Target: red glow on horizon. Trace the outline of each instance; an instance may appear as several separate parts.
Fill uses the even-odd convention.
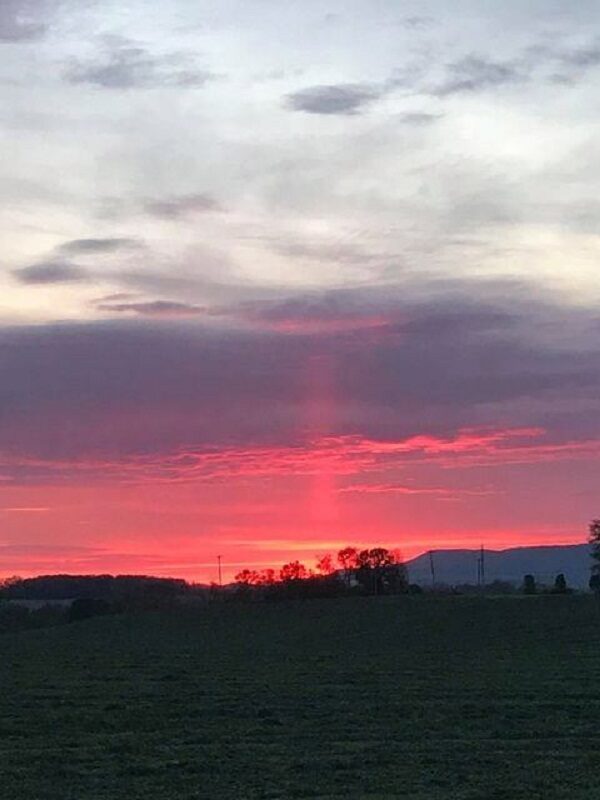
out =
[[[537,428],[494,430],[464,429],[452,437],[421,435],[395,440],[326,435],[337,423],[335,376],[327,359],[313,361],[306,377],[305,414],[296,444],[188,452],[110,462],[38,463],[48,470],[48,481],[21,486],[4,483],[0,488],[0,575],[56,573],[143,573],[205,581],[216,580],[216,553],[222,554],[226,581],[242,568],[274,568],[297,558],[312,567],[319,555],[347,546],[400,548],[407,559],[429,549],[476,548],[483,542],[490,549],[539,544],[580,543],[584,538],[588,519],[594,516],[597,484],[594,470],[600,451],[599,441],[553,443]],[[576,461],[584,468],[572,469]]]

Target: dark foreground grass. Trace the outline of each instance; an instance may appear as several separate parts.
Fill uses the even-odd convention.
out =
[[[600,796],[600,608],[591,597],[557,597],[491,600],[416,597],[308,602],[293,606],[215,607],[191,613],[101,618],[62,627],[0,636],[0,797],[4,800],[135,800],[209,798],[330,798],[486,800],[587,800]]]

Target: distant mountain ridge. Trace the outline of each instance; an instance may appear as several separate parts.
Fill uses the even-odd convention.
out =
[[[489,583],[495,580],[502,580],[521,585],[524,574],[533,574],[539,584],[552,584],[557,574],[563,573],[567,580],[568,585],[574,588],[587,588],[590,575],[590,546],[586,544],[548,546],[520,547],[501,550],[485,550],[485,582]],[[477,583],[477,565],[480,554],[480,549],[432,550],[436,583],[453,585]],[[432,582],[429,553],[426,552],[406,563],[410,581],[426,586]]]

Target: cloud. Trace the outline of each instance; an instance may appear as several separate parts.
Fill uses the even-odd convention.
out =
[[[584,47],[560,53],[560,59],[565,65],[585,69],[592,68],[600,65],[600,42],[598,40]]]
[[[134,293],[128,292],[115,292],[101,297],[96,300],[96,305],[103,304],[110,304],[110,303],[127,301],[135,299],[138,295]]]
[[[558,64],[563,70],[553,77],[556,81],[572,82],[584,72],[600,65],[600,41],[595,41],[585,46],[574,48],[540,46],[527,48],[514,60],[495,60],[473,52],[445,65],[443,78],[437,83],[427,85],[427,69],[423,63],[414,63],[395,69],[387,79],[379,84],[369,84],[365,83],[322,85],[307,87],[287,95],[287,105],[294,110],[323,115],[356,115],[365,110],[372,102],[397,89],[404,89],[414,93],[442,97],[471,93],[529,82],[537,71],[551,63]],[[425,125],[433,122],[442,115],[424,112],[407,112],[396,117],[405,124]],[[416,17],[405,20],[405,26],[416,29],[430,26],[433,21],[427,18]]]
[[[487,496],[495,494],[494,491],[483,489],[459,489],[452,487],[431,487],[407,485],[394,483],[360,483],[358,484],[352,484],[342,487],[339,491],[343,493],[370,494],[388,494],[408,496],[417,496],[422,495],[438,497],[442,499],[455,499],[465,496]]]
[[[505,285],[503,290],[489,282],[458,281],[422,288],[357,290],[205,311],[190,304],[162,301],[105,303],[110,313],[131,313],[142,319],[0,329],[0,449],[13,454],[13,471],[0,461],[0,473],[20,480],[37,473],[36,460],[56,464],[71,460],[121,464],[122,459],[157,458],[153,468],[159,472],[172,453],[230,449],[256,453],[256,461],[264,460],[264,449],[296,448],[311,441],[327,462],[336,447],[367,462],[374,455],[431,458],[453,464],[460,446],[462,463],[504,460],[594,457],[590,443],[599,440],[600,350],[597,345],[597,320],[591,310],[564,307],[521,286]],[[517,444],[497,437],[506,431],[524,436]],[[30,460],[17,469],[16,456]],[[167,317],[202,317],[191,322]]]
[[[181,318],[205,315],[207,312],[206,308],[195,305],[172,301],[156,300],[158,301],[119,303],[99,303],[95,305],[97,309],[104,312],[120,314],[125,313],[131,313],[141,316],[159,318]]]
[[[432,90],[432,94],[441,97],[463,93],[469,93],[502,86],[521,83],[529,78],[522,66],[513,62],[498,62],[476,55],[470,55],[448,65],[446,78],[442,83]]]
[[[391,308],[387,309],[381,306],[370,308],[355,302],[346,293],[309,295],[269,302],[261,301],[245,303],[229,312],[244,321],[261,328],[298,335],[333,334],[389,326],[398,322],[399,310]]]
[[[269,477],[334,477],[343,481],[338,493],[430,495],[453,500],[461,496],[483,497],[499,493],[491,489],[442,487],[422,487],[398,483],[378,482],[381,477],[412,468],[437,467],[455,474],[457,470],[566,462],[597,461],[600,457],[600,439],[552,443],[543,429],[463,429],[447,437],[423,434],[401,439],[374,439],[356,435],[332,436],[270,444],[190,448],[117,459],[80,457],[59,459],[6,456],[0,451],[0,463],[12,470],[14,482],[18,484],[53,483],[107,483],[120,482],[128,484],[167,483],[226,483],[236,479],[263,479]],[[343,480],[360,478],[364,481],[344,485]]]
[[[58,248],[60,252],[70,255],[89,255],[110,254],[125,249],[137,248],[141,245],[138,240],[129,238],[87,238],[73,240],[66,242]]]
[[[429,29],[435,25],[435,21],[432,17],[426,16],[415,15],[406,17],[402,20],[403,26],[411,30],[424,30]]]
[[[577,48],[556,47],[552,48],[544,47],[540,48],[540,57],[547,57],[557,65],[557,71],[551,78],[557,83],[572,84],[583,77],[588,71],[600,66],[600,40],[596,40],[588,44]]]
[[[56,248],[57,258],[45,261],[12,271],[13,277],[21,283],[29,285],[41,285],[84,282],[92,282],[98,275],[92,270],[87,270],[60,257],[63,256],[78,256],[112,254],[124,250],[140,247],[138,240],[125,238],[87,238],[68,241]]]
[[[427,87],[425,75],[427,71],[422,64],[411,64],[395,69],[387,79],[378,85],[365,83],[324,85],[308,87],[287,95],[286,100],[288,106],[294,110],[323,115],[355,115],[361,113],[372,103],[389,93],[399,89],[409,90],[415,93],[442,97],[464,93],[471,93],[487,89],[526,82],[535,63],[530,56],[517,61],[497,61],[475,54],[470,54],[446,65],[444,78],[437,85]],[[427,125],[439,119],[441,115],[428,112],[406,112],[396,117],[400,122],[410,125]],[[593,54],[591,50],[587,58],[592,59]]]
[[[308,87],[287,95],[287,104],[291,109],[308,113],[322,115],[355,115],[360,113],[371,103],[381,96],[382,90],[374,86],[366,84],[339,84],[335,85],[324,85]]]
[[[174,197],[158,200],[148,201],[145,205],[146,212],[157,217],[169,220],[175,220],[193,213],[221,211],[222,209],[219,203],[211,195],[200,193]]]
[[[44,0],[9,0],[3,0],[0,4],[0,43],[14,43],[34,41],[42,37],[47,29],[47,23],[39,21],[40,11],[44,11],[47,4]]]
[[[0,507],[0,513],[13,513],[22,514],[20,513],[28,514],[33,513],[33,514],[50,512],[52,509],[49,507]]]
[[[380,264],[390,258],[380,252],[372,252],[359,245],[342,241],[333,241],[329,239],[303,240],[288,236],[284,241],[274,241],[273,246],[274,251],[290,258],[322,262],[332,262],[346,265],[350,267],[363,267],[370,264]]]
[[[91,277],[87,271],[77,266],[65,261],[50,261],[36,264],[21,269],[13,270],[12,274],[20,283],[30,285],[42,285],[81,282],[88,281]]]
[[[105,37],[103,51],[98,58],[85,61],[77,60],[72,62],[65,71],[65,78],[72,84],[88,84],[99,88],[111,90],[139,89],[161,87],[187,87],[191,88],[204,86],[213,76],[211,72],[198,66],[194,58],[185,53],[155,54],[132,41],[118,37]]]
[[[400,115],[398,118],[401,123],[414,126],[425,126],[430,125],[442,118],[444,115],[424,112],[408,112]]]

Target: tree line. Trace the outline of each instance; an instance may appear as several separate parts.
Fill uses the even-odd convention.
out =
[[[350,595],[394,595],[423,592],[420,586],[409,583],[406,569],[399,551],[379,547],[364,549],[347,546],[336,553],[319,556],[313,570],[297,560],[283,564],[280,569],[243,570],[236,575],[233,586],[223,587],[213,584],[209,587],[177,579],[138,575],[94,575],[90,576],[52,575],[26,579],[16,577],[0,580],[0,632],[76,621],[87,617],[126,612],[178,608],[185,604],[207,603],[213,600],[258,599],[271,600],[331,597]],[[590,589],[600,595],[600,519],[593,519],[589,526],[591,565]],[[466,594],[482,591],[501,594],[519,591],[518,587],[502,581],[495,581],[483,587],[469,585],[432,587],[439,593]],[[534,575],[526,575],[520,590],[526,594],[548,593],[555,594],[570,594],[565,576],[559,573],[552,587],[538,586]]]
[[[242,594],[249,594],[252,590],[263,595],[327,596],[347,594],[381,595],[407,593],[410,589],[406,570],[400,552],[381,547],[362,549],[348,546],[334,554],[328,554],[318,557],[314,571],[298,560],[286,563],[279,569],[250,570],[245,568],[235,576],[235,583]]]

